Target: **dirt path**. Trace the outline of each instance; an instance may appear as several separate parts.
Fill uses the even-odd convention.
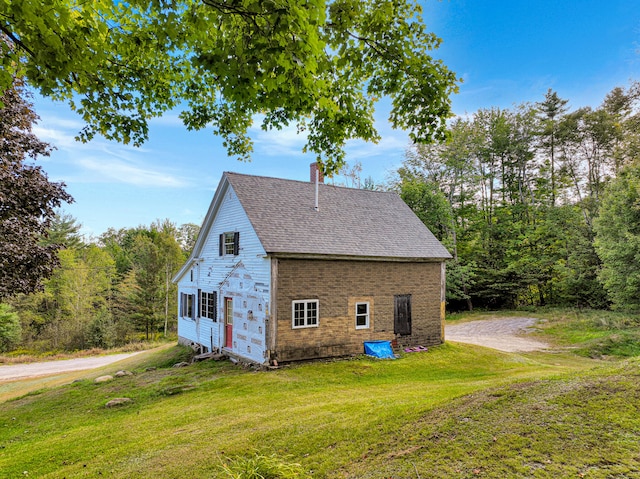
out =
[[[141,352],[134,352],[132,353],[126,353],[110,355],[91,357],[51,361],[0,366],[0,382],[5,381],[11,381],[74,371],[92,369],[107,365],[131,357]]]
[[[539,320],[535,318],[521,317],[510,317],[512,318],[472,321],[467,323],[447,325],[445,329],[445,340],[480,345],[507,352],[527,352],[548,349],[549,345],[540,341],[526,337],[527,330],[531,329]]]

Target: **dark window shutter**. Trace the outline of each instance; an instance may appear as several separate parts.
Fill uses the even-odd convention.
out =
[[[235,232],[234,235],[234,255],[238,255],[239,253],[239,240],[240,234],[239,232]]]
[[[184,317],[184,310],[185,306],[184,301],[184,293],[180,293],[180,304],[179,309],[181,318],[182,317]]]
[[[220,234],[219,239],[219,256],[223,256],[224,248],[224,234]]]
[[[202,310],[203,306],[206,306],[202,300],[202,290],[200,289],[198,289],[197,298],[198,306],[197,311],[198,311],[197,315],[198,317],[202,317]]]
[[[217,298],[217,292],[215,291],[211,294],[213,294],[213,302],[214,304],[212,317],[211,319],[215,322],[217,322],[217,307],[218,303]]]

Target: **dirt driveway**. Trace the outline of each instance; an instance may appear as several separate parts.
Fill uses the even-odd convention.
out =
[[[472,321],[460,324],[453,324],[445,326],[445,340],[480,345],[507,352],[527,352],[548,349],[549,345],[540,341],[526,337],[527,332],[531,330],[540,319],[535,318],[521,317],[512,317],[497,319]]]
[[[5,381],[12,381],[29,378],[57,374],[66,372],[92,369],[107,365],[130,357],[140,353],[138,352],[100,356],[42,362],[19,364],[0,366],[0,382]]]

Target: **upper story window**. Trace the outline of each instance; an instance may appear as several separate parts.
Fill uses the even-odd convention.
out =
[[[292,328],[318,327],[318,310],[319,300],[300,300],[292,302]]]
[[[369,323],[370,317],[370,310],[368,302],[359,302],[361,303],[356,303],[355,308],[356,313],[355,318],[356,323],[355,324],[356,329],[366,329],[370,327]]]
[[[228,255],[239,255],[239,232],[226,232],[221,234],[220,233],[219,244],[219,256]]]

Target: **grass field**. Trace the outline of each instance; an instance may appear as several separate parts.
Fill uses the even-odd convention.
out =
[[[237,473],[260,462],[270,461],[282,465],[296,463],[304,473],[287,477],[342,478],[406,478],[537,477],[640,478],[640,360],[601,361],[567,352],[519,354],[502,353],[484,348],[451,343],[390,361],[366,358],[299,364],[272,371],[251,371],[227,362],[202,362],[183,368],[170,367],[187,356],[189,350],[173,347],[136,356],[125,365],[135,374],[96,385],[91,376],[61,387],[43,390],[0,404],[0,475],[4,478],[32,477],[189,478],[251,477]],[[107,400],[126,396],[134,401],[124,406],[106,409]],[[121,362],[109,372],[125,367]],[[93,377],[108,371],[92,372]]]

